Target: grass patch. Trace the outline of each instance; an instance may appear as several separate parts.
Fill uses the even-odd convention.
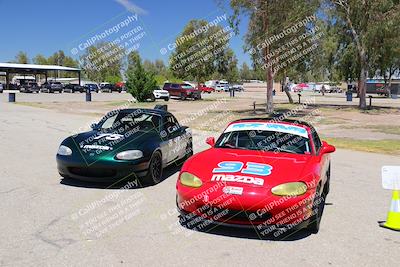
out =
[[[344,125],[340,127],[344,129],[355,129],[356,126],[359,129],[365,129],[370,130],[373,132],[377,132],[381,133],[388,134],[400,135],[400,126],[386,125],[370,125],[354,126],[356,125],[351,126],[347,125]]]
[[[400,155],[400,140],[385,139],[381,140],[358,140],[350,138],[323,138],[324,140],[338,148],[342,148],[347,149],[359,151],[370,152],[382,154],[396,155]]]
[[[322,116],[321,117],[317,122],[318,124],[329,125],[333,125],[346,123],[346,120],[341,118],[337,118],[331,117],[329,118]]]
[[[373,132],[378,132],[388,134],[400,135],[400,126],[384,125],[368,125],[364,127],[367,129],[372,129]]]

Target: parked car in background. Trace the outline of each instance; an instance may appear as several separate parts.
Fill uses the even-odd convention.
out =
[[[19,90],[20,88],[21,87],[17,84],[13,83],[9,83],[9,85],[8,89],[11,90]],[[4,89],[7,89],[5,87],[4,85]]]
[[[116,92],[121,93],[122,89],[123,88],[119,88],[112,84],[104,84],[104,85],[100,87],[100,91],[103,92],[110,92],[108,93]]]
[[[63,89],[63,85],[59,82],[46,82],[43,84],[42,85],[40,89],[40,93],[41,92],[55,93],[54,92],[62,93]]]
[[[218,83],[218,81],[216,80],[210,80],[205,82],[205,86],[208,87],[215,89],[216,89],[216,87]]]
[[[336,86],[330,86],[330,89],[326,92],[331,93],[342,93],[343,91],[340,87]]]
[[[157,87],[152,93],[154,97],[154,101],[156,99],[163,99],[165,101],[169,101],[170,95],[168,91],[166,90],[160,89],[162,88]]]
[[[21,85],[20,88],[20,92],[27,93],[39,93],[40,89],[40,88],[37,83],[38,82],[32,82],[30,81],[26,83]]]
[[[125,82],[117,82],[115,85],[116,88],[120,88],[121,90],[122,91],[126,91]]]
[[[103,82],[99,84],[100,89],[101,88],[105,86],[106,85],[111,84],[107,82]]]
[[[84,85],[85,91],[88,89],[91,91],[89,92],[94,92],[98,93],[100,88],[99,87],[97,84],[86,84]]]
[[[229,85],[227,84],[217,84],[215,90],[218,92],[226,91],[225,92],[229,91]]]
[[[85,89],[84,87],[77,84],[66,84],[64,88],[64,92],[68,92],[73,93],[77,92],[82,93],[86,90]]]
[[[292,92],[302,92],[303,90],[303,88],[299,86],[295,85],[297,86],[294,86],[292,90],[294,91]]]
[[[187,84],[169,83],[165,83],[162,89],[168,91],[171,97],[178,97],[182,100],[186,100],[188,98],[195,99],[193,100],[201,99],[201,91]]]
[[[215,92],[215,89],[211,87],[205,86],[204,84],[200,84],[200,89],[201,93],[210,93]]]
[[[239,92],[244,91],[243,85],[239,84],[232,84],[234,85],[230,85],[229,88],[231,90],[237,91]]]
[[[376,90],[376,92],[378,95],[389,96],[390,92],[389,87],[385,86],[380,86],[382,87],[378,87]]]
[[[223,91],[228,92],[229,90],[229,86],[230,86],[228,82],[224,80],[220,80],[218,84],[223,86]]]

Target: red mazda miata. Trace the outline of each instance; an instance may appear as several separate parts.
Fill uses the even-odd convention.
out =
[[[207,138],[207,143],[212,147],[196,154],[186,161],[181,169],[177,183],[177,207],[181,214],[181,218],[187,226],[200,228],[207,224],[215,224],[255,228],[266,234],[291,229],[307,228],[314,233],[318,232],[326,195],[329,191],[330,179],[330,153],[335,152],[335,147],[321,140],[313,127],[305,122],[290,120],[277,121],[275,119],[243,119],[230,123],[216,142],[213,137]]]

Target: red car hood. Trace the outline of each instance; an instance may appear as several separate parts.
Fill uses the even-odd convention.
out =
[[[262,175],[245,174],[240,171],[232,173],[223,173],[229,175],[234,175],[251,177],[263,179],[263,186],[268,188],[285,182],[304,181],[309,180],[309,177],[305,175],[312,172],[312,168],[310,168],[312,160],[312,155],[307,155],[269,152],[220,148],[212,148],[195,155],[188,160],[183,166],[182,171],[190,172],[200,178],[204,182],[202,183],[213,182],[212,178],[215,173],[213,173],[214,168],[218,168],[218,163],[225,161],[230,161],[241,162],[244,164],[242,170],[243,170],[248,162],[254,163],[267,164],[271,166],[270,174],[261,176]],[[261,186],[253,183],[231,182],[227,182],[227,184],[239,186]]]

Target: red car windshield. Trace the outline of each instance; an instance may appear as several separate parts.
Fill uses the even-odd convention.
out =
[[[284,152],[298,154],[310,154],[311,151],[310,146],[309,139],[301,136],[287,133],[272,131],[254,131],[244,130],[242,131],[238,131],[226,132],[221,135],[217,141],[215,147],[218,148],[228,148],[252,150]]]

